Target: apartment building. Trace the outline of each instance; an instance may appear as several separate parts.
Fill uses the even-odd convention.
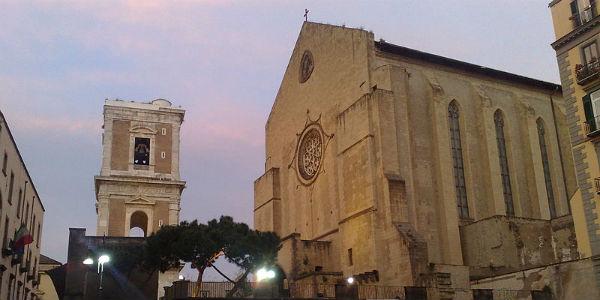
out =
[[[1,245],[0,266],[0,299],[12,299],[19,300],[38,299],[36,294],[39,283],[38,269],[40,256],[41,240],[41,232],[43,224],[44,208],[32,179],[28,171],[3,113],[0,110],[0,156],[1,160],[0,183],[0,241]]]

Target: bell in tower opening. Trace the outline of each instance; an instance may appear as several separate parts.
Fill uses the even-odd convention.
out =
[[[135,140],[134,155],[134,164],[139,165],[149,165],[150,143],[150,139],[148,138],[137,138],[136,136]]]

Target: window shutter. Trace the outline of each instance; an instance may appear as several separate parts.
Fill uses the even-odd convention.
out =
[[[583,106],[585,115],[586,123],[588,124],[589,128],[589,132],[592,132],[596,130],[596,125],[594,121],[594,116],[590,94],[588,94],[583,97]]]

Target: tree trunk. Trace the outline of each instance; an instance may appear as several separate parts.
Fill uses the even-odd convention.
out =
[[[199,297],[201,292],[202,286],[202,282],[203,274],[205,270],[206,267],[200,267],[202,268],[197,268],[198,274],[197,278],[196,285],[195,293],[193,293],[193,297]]]
[[[250,273],[250,269],[247,269],[244,273],[238,280],[234,285],[234,287],[227,293],[226,298],[229,298],[233,296],[237,291],[246,281],[246,279],[249,273]]]

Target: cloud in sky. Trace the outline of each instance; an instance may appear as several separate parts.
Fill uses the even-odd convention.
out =
[[[302,23],[305,8],[310,8],[309,18],[314,21],[357,27],[363,26],[388,42],[546,80],[559,81],[554,53],[549,45],[553,39],[551,20],[546,1],[504,1],[497,3],[482,1],[390,1],[278,1],[274,0],[132,1],[8,1],[3,3],[0,31],[0,108],[5,114],[46,208],[43,236],[43,253],[57,259],[65,261],[68,227],[88,227],[88,234],[95,233],[93,176],[100,171],[102,108],[105,97],[144,101],[165,97],[187,110],[182,130],[182,177],[189,183],[183,195],[182,218],[206,220],[226,213],[246,222],[252,223],[253,181],[264,172],[264,125]]]

